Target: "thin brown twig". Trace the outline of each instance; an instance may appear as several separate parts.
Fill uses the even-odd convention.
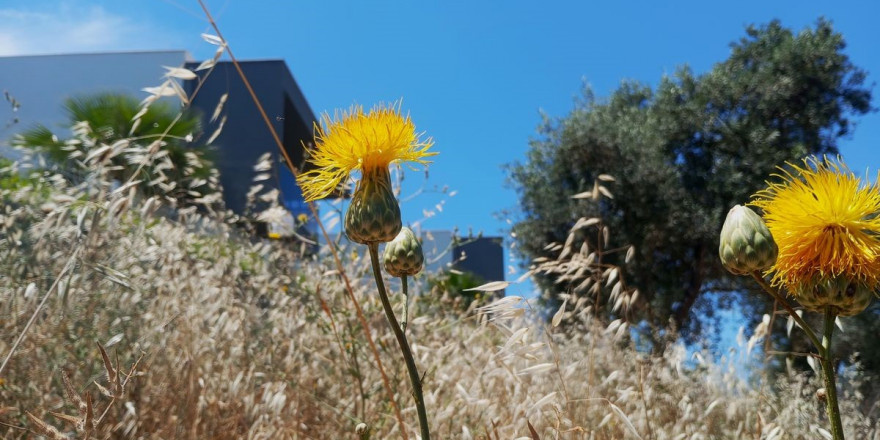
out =
[[[15,429],[21,430],[24,431],[28,431],[30,430],[26,427],[18,426],[14,425],[4,422],[0,421],[0,425]]]
[[[321,307],[322,309],[329,319],[332,331],[339,346],[341,356],[348,357],[350,362],[354,365],[357,377],[357,386],[362,400],[361,407],[360,418],[365,419],[365,403],[366,398],[359,366],[353,348],[352,354],[348,354],[337,328],[332,312],[329,306],[320,294],[321,288],[321,284],[319,280],[315,293],[320,302]],[[357,404],[355,404],[355,412],[357,412]]]
[[[121,395],[121,392],[133,376],[137,368],[144,356],[143,352],[132,365],[128,373],[125,373],[119,370],[118,352],[117,353],[115,383],[113,389],[113,396],[105,409],[100,416],[96,420],[95,424],[100,425],[108,414],[110,410]],[[120,384],[119,379],[119,376],[125,374],[125,378]]]
[[[789,312],[789,316],[800,326],[817,349],[821,350],[822,344],[811,327],[806,323],[789,303],[785,299],[780,292],[764,279],[759,270],[751,273],[752,277],[761,285],[763,289],[775,299],[785,310]]]
[[[350,281],[345,271],[337,251],[313,203],[309,201],[308,205],[313,217],[316,221],[328,245],[339,273],[343,280],[349,297],[355,307],[357,316],[369,344],[381,376],[389,401],[393,408],[400,427],[401,436],[407,440],[406,426],[399,407],[394,397],[394,393],[382,363],[381,359],[362,309],[354,294]],[[231,49],[203,0],[198,0],[209,22],[226,49],[228,55],[272,136],[294,177],[298,177],[299,173],[298,167],[293,163],[275,129]]]

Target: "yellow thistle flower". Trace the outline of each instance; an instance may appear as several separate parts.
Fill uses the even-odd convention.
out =
[[[866,185],[839,160],[805,158],[803,167],[790,164],[792,170],[776,176],[782,180],[755,194],[755,199],[751,204],[763,209],[766,224],[778,246],[778,258],[768,272],[773,274],[772,282],[776,285],[785,285],[796,297],[803,293],[824,291],[826,283],[842,283],[843,288],[852,283],[851,291],[875,291],[880,282],[880,189],[877,185]]]
[[[316,169],[300,175],[298,182],[302,189],[306,201],[314,201],[328,196],[354,171],[359,171],[366,176],[377,170],[386,170],[391,163],[402,162],[429,163],[423,159],[437,153],[427,151],[433,144],[432,139],[421,140],[410,117],[401,115],[399,102],[387,107],[381,104],[375,107],[366,115],[361,106],[352,106],[349,111],[335,114],[333,120],[326,112],[322,117],[321,127],[316,125],[315,148],[309,161],[315,165]]]

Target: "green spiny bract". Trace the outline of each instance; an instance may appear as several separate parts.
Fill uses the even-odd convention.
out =
[[[772,266],[777,257],[778,250],[772,236],[761,217],[749,208],[737,204],[729,211],[722,228],[720,237],[719,256],[724,266],[732,273],[739,275],[744,275],[757,271],[762,271]]]
[[[345,217],[345,232],[351,241],[364,244],[389,242],[396,237],[402,226],[400,210],[398,203],[391,189],[390,176],[387,169],[378,169],[365,172],[363,178],[359,183]]]
[[[824,312],[825,307],[832,306],[836,314],[840,316],[851,316],[862,312],[867,308],[874,296],[873,290],[856,280],[851,280],[843,275],[834,277],[830,276],[813,283],[808,283],[794,288],[791,292],[799,303],[807,309],[816,312]]]
[[[389,243],[385,247],[383,255],[383,261],[386,272],[391,275],[396,277],[411,276],[416,274],[421,271],[424,265],[424,257],[421,245],[419,241],[412,231],[407,227],[403,227],[398,235]]]

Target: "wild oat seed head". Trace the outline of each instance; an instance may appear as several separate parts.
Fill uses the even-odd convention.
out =
[[[366,113],[361,106],[353,106],[347,112],[335,113],[332,119],[325,113],[322,117],[320,126],[316,124],[315,147],[309,160],[317,168],[300,175],[298,181],[302,189],[306,202],[324,198],[330,194],[354,171],[368,172],[380,168],[386,168],[393,163],[399,162],[430,163],[423,159],[437,154],[427,150],[433,145],[432,138],[421,139],[422,133],[417,133],[414,125],[409,116],[403,116],[400,111],[400,101],[387,106],[380,104]]]
[[[777,175],[782,181],[767,184],[767,188],[756,193],[751,204],[764,210],[764,219],[778,247],[777,262],[767,271],[773,275],[772,282],[776,285],[785,285],[793,293],[824,282],[833,277],[844,277],[874,291],[880,284],[880,191],[876,183],[872,185],[865,184],[839,160],[805,158],[802,166],[790,164],[791,169]]]

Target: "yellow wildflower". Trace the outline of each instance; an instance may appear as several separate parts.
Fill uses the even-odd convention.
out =
[[[803,167],[790,164],[791,171],[783,171],[782,180],[757,193],[752,205],[762,208],[767,226],[778,246],[778,258],[768,272],[773,274],[772,282],[776,285],[784,285],[797,296],[802,292],[827,290],[824,286],[836,279],[843,280],[843,287],[851,282],[860,290],[875,291],[880,283],[880,192],[877,184],[867,186],[839,160],[805,158]]]
[[[332,120],[325,114],[316,136],[316,148],[310,161],[318,168],[300,175],[299,182],[306,200],[310,201],[326,197],[339,187],[340,183],[354,171],[360,171],[361,175],[344,219],[345,232],[350,240],[359,243],[372,245],[393,240],[402,227],[399,205],[393,193],[388,166],[392,163],[405,161],[426,164],[424,158],[436,154],[428,151],[432,144],[431,138],[422,141],[409,117],[401,116],[399,107],[379,105],[366,114],[360,106],[356,106]]]
[[[387,107],[380,104],[366,114],[361,106],[353,106],[349,111],[335,114],[332,120],[328,114],[323,114],[321,126],[316,126],[315,148],[309,161],[316,166],[314,170],[301,174],[298,180],[306,201],[311,201],[323,198],[330,194],[354,171],[359,171],[365,176],[376,170],[387,169],[390,164],[396,162],[412,162],[424,164],[429,163],[423,158],[437,154],[427,151],[433,144],[432,139],[421,140],[410,117],[401,115],[399,103]]]

